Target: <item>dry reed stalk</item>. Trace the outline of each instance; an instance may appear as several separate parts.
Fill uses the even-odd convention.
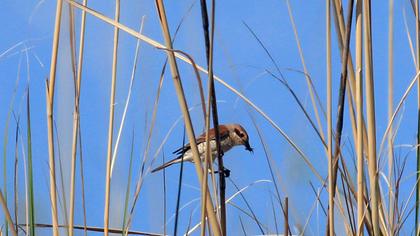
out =
[[[0,203],[3,209],[4,214],[7,222],[11,231],[13,236],[17,236],[17,233],[14,227],[14,223],[13,222],[9,211],[7,207],[7,204],[3,195],[2,191],[0,189]]]
[[[110,100],[109,122],[108,133],[107,153],[106,168],[105,191],[104,221],[104,235],[107,236],[109,232],[108,227],[109,229],[109,216],[110,200],[111,164],[112,160],[113,138],[114,111],[115,99],[116,82],[117,70],[118,50],[119,28],[114,26],[114,40],[113,51],[112,72],[112,76]],[[120,0],[115,0],[115,21],[118,22],[120,15]]]
[[[85,190],[85,185],[84,172],[83,165],[84,167],[83,161],[83,157],[82,142],[83,144],[82,137],[81,133],[82,135],[80,124],[80,120],[79,123],[79,129],[78,127],[79,132],[78,137],[79,135],[79,146],[80,164],[80,168],[81,188],[81,193],[82,203],[83,217],[84,235],[87,236],[87,213],[86,209]]]
[[[68,24],[69,22],[69,34],[70,54],[70,58],[72,71],[73,81],[74,79],[74,84],[76,84],[77,68],[76,59],[76,43],[75,34],[76,36],[75,29],[75,23],[74,8],[69,5],[68,4],[68,9],[69,19]]]
[[[374,86],[373,75],[372,39],[371,24],[371,9],[370,0],[363,0],[363,34],[365,63],[366,89],[366,93],[367,119],[368,123],[367,127],[368,135],[368,167],[370,187],[371,197],[372,224],[373,228],[373,235],[380,235],[379,208],[380,199],[378,181],[377,161],[376,154],[376,134],[375,111]]]
[[[419,2],[420,1],[416,0],[415,3],[416,31],[415,29],[416,35],[416,72],[418,73],[420,70],[420,33],[419,10]],[[420,235],[419,219],[420,197],[420,188],[418,184],[416,186],[416,191],[415,214],[415,229],[416,235]],[[418,94],[417,98],[418,104],[417,111],[418,113],[417,145],[418,144],[420,143],[420,82],[419,80],[417,84]],[[417,146],[416,150],[417,160],[416,176],[417,182],[420,178],[420,146],[418,145]]]
[[[326,0],[326,60],[327,82],[327,129],[328,135],[327,133],[328,141],[327,139],[328,153],[328,194],[329,198],[328,219],[329,224],[328,231],[328,236],[334,236],[334,197],[333,193],[335,189],[333,185],[333,169],[332,138],[333,140],[332,133],[333,133],[332,126],[332,76],[331,53],[331,14],[330,12],[331,8],[330,4],[330,0]]]
[[[63,164],[62,153],[61,149],[60,134],[58,131],[57,124],[54,119],[54,126],[56,143],[57,147],[58,167],[59,180],[60,182],[57,187],[61,188],[57,191],[58,197],[58,202],[59,206],[62,209],[61,214],[63,218],[64,225],[68,225],[68,216],[67,211],[68,213],[67,203],[68,205],[67,199],[67,195],[65,191],[64,177]],[[68,228],[64,229],[68,235]],[[60,190],[61,192],[61,197],[60,194]]]
[[[211,100],[210,91],[211,86],[208,86],[209,91],[208,92],[207,112],[206,114],[205,123],[206,137],[205,135],[206,149],[203,172],[203,179],[201,195],[202,200],[201,203],[202,204],[201,209],[201,228],[200,235],[203,236],[205,235],[206,223],[206,201],[207,196],[206,192],[208,191],[208,178],[207,171],[212,164],[213,163],[210,163],[212,159],[210,156],[210,148],[209,141],[210,119]]]
[[[350,43],[351,27],[352,20],[353,16],[353,9],[354,1],[352,0],[348,2],[347,17],[347,24],[345,30],[344,40],[341,52],[342,57],[341,58],[342,64],[339,89],[337,111],[337,118],[335,132],[335,149],[333,157],[332,170],[332,188],[334,192],[332,192],[333,199],[335,196],[335,191],[337,184],[338,161],[341,154],[341,148],[342,132],[344,124],[344,117],[345,97],[348,78],[348,63]],[[349,102],[353,101],[350,97]],[[352,106],[351,102],[349,107],[353,107]],[[343,160],[342,158],[343,165],[345,165]],[[327,222],[327,228],[329,223]]]
[[[62,6],[63,0],[58,0],[57,2],[56,11],[52,51],[50,71],[49,78],[46,85],[46,94],[47,102],[46,100],[47,114],[48,138],[49,164],[50,190],[51,209],[53,228],[53,236],[59,236],[58,227],[57,202],[56,180],[54,149],[54,125],[53,118],[54,96],[55,88],[56,72],[56,68],[57,62],[60,31],[61,22]]]
[[[289,219],[288,207],[289,203],[288,205],[288,197],[285,198],[284,211],[284,219],[285,223],[284,228],[284,235],[287,236],[289,235],[289,221],[288,217]]]
[[[27,93],[26,109],[27,113],[27,155],[28,159],[27,164],[28,167],[26,168],[25,158],[22,136],[20,137],[21,141],[23,157],[24,164],[25,182],[25,189],[29,189],[29,191],[25,191],[26,205],[27,212],[26,215],[26,222],[29,222],[29,226],[26,227],[26,232],[31,235],[35,235],[35,212],[34,195],[33,172],[33,164],[32,141],[31,117],[30,100],[30,91],[28,86]],[[29,65],[28,54],[26,54],[27,60],[27,71],[29,71]],[[29,82],[29,77],[28,80]]]
[[[195,136],[191,120],[183,90],[178,69],[174,53],[170,51],[167,51],[170,67],[179,103],[182,111],[187,132],[193,155],[194,162],[197,174],[199,178],[199,182],[202,183],[203,181],[203,171],[200,164],[199,154],[195,140]],[[156,0],[156,4],[162,30],[165,41],[166,46],[168,49],[172,49],[172,44],[165,10],[164,5],[162,0]],[[215,214],[213,210],[213,204],[208,191],[206,193],[206,211],[209,219],[213,234],[217,236],[221,235],[220,227],[217,219]]]
[[[347,96],[349,104],[348,108],[349,108],[350,119],[352,127],[354,140],[356,143],[356,115],[354,109],[354,105],[353,98],[355,98],[355,74],[353,62],[351,52],[349,51],[348,59],[347,64],[348,62],[348,76],[349,74],[347,86],[349,86],[349,93],[347,93]],[[341,0],[333,0],[334,12],[333,10],[336,30],[338,40],[337,41],[342,54],[344,50],[345,39],[345,35],[346,29],[344,19],[343,10],[341,4]],[[363,122],[363,134],[366,139],[367,135],[365,124]]]
[[[393,93],[394,89],[393,84],[393,61],[394,57],[393,52],[393,45],[394,41],[393,37],[394,31],[394,0],[389,0],[389,7],[388,32],[388,121],[390,121],[392,117],[393,111]],[[388,181],[389,187],[388,191],[389,199],[389,209],[388,213],[389,223],[389,233],[394,231],[394,195],[394,170],[393,172],[394,164],[393,141],[393,131],[392,125],[390,131],[388,138]]]
[[[14,176],[13,185],[14,191],[13,189],[14,199],[14,218],[15,222],[18,222],[18,216],[19,218],[18,211],[18,194],[19,196],[18,189],[18,160],[19,156],[18,147],[19,128],[20,124],[18,119],[15,133],[15,152],[14,171]],[[16,223],[15,227],[15,231],[18,232],[18,226]],[[29,100],[29,88],[28,91],[28,95],[27,99]]]
[[[75,183],[76,161],[77,145],[78,141],[79,125],[80,114],[79,107],[80,97],[81,81],[83,61],[84,47],[85,26],[86,16],[86,12],[82,11],[79,44],[79,50],[77,68],[76,72],[77,74],[75,86],[75,101],[73,117],[73,129],[72,140],[71,171],[70,188],[69,225],[69,236],[73,236],[74,214],[75,190]],[[82,4],[85,6],[87,5],[87,0],[83,0]]]
[[[356,144],[357,162],[357,225],[356,232],[358,236],[363,236],[363,232],[364,212],[365,208],[364,199],[364,170],[363,135],[363,94],[362,87],[363,89],[362,68],[363,59],[362,46],[362,2],[358,0],[356,4],[356,71],[356,99],[357,121],[357,140]]]

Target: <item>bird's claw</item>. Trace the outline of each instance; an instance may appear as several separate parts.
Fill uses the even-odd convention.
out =
[[[229,169],[225,168],[223,170],[219,171],[214,171],[214,173],[221,173],[219,172],[223,173],[225,178],[228,178],[230,176],[230,172],[231,172]]]
[[[228,170],[230,169],[224,168],[223,173],[226,178],[228,178],[230,176],[230,172],[232,171]]]

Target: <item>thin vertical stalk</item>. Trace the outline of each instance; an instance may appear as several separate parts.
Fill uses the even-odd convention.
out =
[[[345,37],[346,28],[344,20],[343,11],[341,4],[341,0],[333,0],[334,12],[333,10],[334,15],[334,19],[336,28],[337,38],[338,45],[341,51],[344,51]],[[351,53],[349,50],[348,59],[348,76],[349,74],[348,84],[350,87],[349,91],[347,98],[348,98],[349,106],[348,105],[349,111],[351,124],[354,131],[356,130],[356,117],[353,106],[353,99],[351,99],[355,97],[354,90],[355,92],[355,74],[353,62]],[[363,126],[364,138],[367,135],[366,130],[365,123]],[[353,132],[354,137],[356,143],[356,137],[355,139],[356,134]]]
[[[372,44],[371,21],[371,9],[370,0],[364,0],[363,5],[363,31],[365,63],[366,89],[367,124],[368,140],[368,164],[371,198],[372,223],[374,235],[380,235],[379,226],[379,196],[378,175],[377,168],[376,145],[376,135],[375,112],[374,87],[373,72]]]
[[[85,185],[83,165],[83,160],[82,139],[81,130],[80,119],[79,122],[79,129],[78,127],[79,132],[78,137],[79,135],[79,141],[78,143],[79,147],[80,167],[81,188],[82,203],[83,215],[83,225],[84,235],[87,236],[87,221],[86,212],[85,189]]]
[[[178,187],[176,205],[175,212],[174,229],[174,233],[173,231],[174,236],[177,236],[178,223],[179,219],[179,214],[180,204],[182,185],[184,163],[184,159],[182,157],[181,161],[179,173]],[[185,129],[184,127],[182,146],[184,147],[185,145]]]
[[[329,214],[328,222],[329,220],[328,236],[334,236],[334,197],[333,193],[334,189],[333,184],[333,167],[332,138],[332,84],[331,45],[331,14],[330,12],[331,8],[330,4],[330,0],[326,0],[326,56],[327,86],[327,119],[328,155],[328,170],[329,204]]]
[[[344,124],[344,117],[345,97],[347,85],[348,77],[348,65],[350,42],[351,30],[353,14],[353,9],[354,1],[350,0],[348,3],[347,18],[347,23],[345,31],[344,41],[343,45],[344,47],[342,51],[342,64],[339,89],[337,111],[337,117],[335,133],[335,149],[333,157],[332,185],[332,189],[335,190],[337,184],[337,177],[339,156],[341,155],[341,146],[342,132]],[[334,199],[335,195],[335,191],[332,193]],[[349,103],[349,107],[353,106]]]
[[[82,10],[81,23],[80,35],[79,44],[79,50],[77,67],[77,71],[75,87],[75,101],[73,117],[73,123],[72,146],[72,152],[71,171],[70,188],[69,225],[69,236],[73,236],[74,218],[74,213],[75,191],[75,183],[76,161],[77,145],[78,141],[79,125],[80,114],[79,105],[80,98],[81,80],[83,62],[84,46],[85,26],[86,16],[86,12]],[[85,6],[87,5],[87,0],[83,0],[82,4]]]
[[[56,70],[60,32],[61,21],[62,7],[63,0],[57,0],[56,12],[55,21],[53,41],[52,46],[52,50],[50,71],[48,83],[46,89],[47,116],[48,134],[48,143],[49,159],[50,189],[51,211],[52,215],[53,235],[58,236],[59,235],[58,228],[57,202],[56,181],[54,149],[54,127],[53,116],[54,98],[55,86],[56,74]]]
[[[415,2],[416,29],[416,72],[418,73],[420,70],[420,33],[419,10],[419,1],[417,0]],[[416,186],[416,193],[415,216],[415,229],[416,235],[420,234],[419,220],[419,216],[420,212],[419,213],[420,203],[420,188],[418,183]],[[417,142],[419,145],[420,141],[420,81],[417,82],[418,94],[418,105],[417,109],[418,113],[418,117]],[[418,144],[416,150],[417,160],[417,164],[416,175],[417,183],[419,182],[420,176],[420,147]]]
[[[393,112],[393,79],[393,49],[394,19],[394,0],[389,0],[389,8],[388,31],[388,121],[391,121]],[[394,231],[394,171],[393,173],[394,168],[393,139],[393,130],[392,125],[389,131],[388,142],[388,178],[389,188],[388,192],[389,198],[389,213],[388,211],[389,219],[389,231],[392,232]]]
[[[33,167],[32,146],[32,134],[31,127],[30,98],[30,91],[28,87],[27,94],[27,128],[27,146],[28,152],[27,150],[28,156],[28,180],[29,208],[29,226],[30,232],[28,233],[32,236],[35,235],[35,211],[34,194]]]
[[[122,236],[126,235],[125,232],[126,232],[127,218],[128,206],[130,194],[132,178],[133,161],[134,151],[134,139],[135,141],[134,134],[134,129],[132,132],[131,144],[130,157],[128,168],[129,167],[127,178],[127,185],[125,195],[124,208],[122,226]],[[166,235],[166,226],[165,229],[165,233],[164,234]],[[164,186],[164,193],[165,191],[165,184]]]
[[[288,197],[285,198],[284,211],[284,235],[287,236],[289,235],[289,223],[288,214],[289,216],[288,211]]]
[[[108,134],[106,170],[105,191],[105,196],[104,219],[104,235],[107,236],[109,231],[109,217],[110,199],[110,195],[111,169],[113,142],[113,135],[114,113],[115,96],[116,84],[117,68],[118,50],[119,28],[114,26],[114,40],[113,51],[112,74],[111,90],[110,99],[110,104],[109,121]],[[119,23],[120,11],[120,0],[115,0],[115,21]]]
[[[201,216],[201,230],[200,234],[201,236],[205,236],[206,224],[206,210],[205,212],[206,206],[206,194],[208,186],[208,178],[207,171],[212,164],[212,157],[210,157],[210,147],[209,142],[210,136],[209,138],[210,121],[211,99],[211,92],[210,79],[208,82],[208,93],[207,112],[205,115],[205,121],[206,137],[205,135],[206,141],[206,148],[205,157],[204,168],[203,170],[204,172],[202,188],[202,206],[201,211],[202,209]]]
[[[223,236],[226,235],[226,213],[225,196],[226,184],[224,172],[223,155],[220,143],[219,127],[218,117],[215,88],[214,84],[213,69],[213,54],[214,40],[215,18],[215,0],[211,0],[211,17],[210,19],[211,29],[209,34],[209,26],[207,10],[206,2],[205,0],[201,0],[201,7],[203,24],[205,41],[206,45],[206,53],[208,65],[209,91],[209,95],[213,120],[213,124],[215,131],[217,155],[219,175],[219,181],[220,213],[220,223]]]
[[[19,151],[18,147],[19,141],[19,125],[20,127],[19,120],[18,119],[15,133],[15,153],[14,172],[14,216],[15,222],[18,222],[18,216],[19,218],[18,211],[18,194],[19,196],[18,189],[18,165]],[[18,232],[18,226],[19,225],[15,224],[15,231]]]
[[[203,183],[203,171],[201,167],[198,149],[196,144],[194,132],[184,93],[182,86],[174,52],[170,51],[167,51],[170,67],[175,87],[177,93],[178,101],[182,111],[187,132],[193,155],[194,162],[196,170],[199,180],[200,184]],[[165,44],[168,49],[172,49],[172,44],[165,10],[163,0],[156,0],[156,4],[161,26],[163,35],[165,40]],[[219,236],[221,235],[221,230],[217,219],[215,214],[213,210],[213,204],[208,191],[206,191],[206,210],[209,221],[214,235]]]
[[[357,128],[357,139],[356,143],[357,161],[357,221],[357,227],[356,231],[358,236],[363,236],[363,227],[365,206],[364,201],[364,171],[363,138],[363,100],[362,81],[363,83],[362,75],[362,71],[363,55],[362,51],[363,47],[362,42],[362,0],[357,0],[356,7],[356,92]]]
[[[112,156],[111,167],[111,178],[112,178],[114,166],[116,159],[122,134],[122,133],[126,119],[129,104],[132,96],[131,95],[133,89],[135,76],[136,74],[137,67],[140,49],[140,44],[141,40],[137,39],[133,65],[131,73],[131,75],[129,87],[126,98],[122,116],[117,135]],[[144,21],[145,17],[143,15],[140,25],[139,33],[142,33],[143,29]]]

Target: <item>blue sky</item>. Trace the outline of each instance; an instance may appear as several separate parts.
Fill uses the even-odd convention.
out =
[[[291,70],[303,71],[285,1],[274,1],[217,1],[215,45],[215,74],[236,88],[242,88],[245,95],[262,109],[303,149],[322,176],[326,177],[327,163],[321,143],[288,91],[281,84],[265,73],[265,68],[274,71],[275,67],[243,23],[249,25],[270,51],[285,77],[314,118],[304,75]],[[45,97],[45,80],[49,74],[52,39],[56,1],[18,0],[2,0],[0,4],[0,14],[3,23],[0,29],[0,103],[0,133],[8,135],[7,155],[8,197],[12,200],[14,144],[16,123],[12,117],[8,131],[5,124],[16,85],[16,94],[12,109],[23,123],[26,119],[24,94],[26,87],[30,88],[33,143],[35,166],[37,216],[38,222],[50,222],[48,187],[48,160]],[[111,73],[113,27],[89,15],[87,19],[81,102],[81,117],[88,225],[102,226],[105,167]],[[134,132],[134,181],[138,179],[140,161],[144,151],[160,74],[165,58],[164,52],[142,43],[133,92],[118,154],[112,185],[111,226],[120,227],[132,134]],[[251,109],[252,114],[261,128],[281,179],[282,197],[289,196],[293,225],[304,225],[315,199],[309,180],[319,189],[320,183],[288,143],[259,115]],[[223,86],[216,84],[220,123],[241,123],[248,131],[255,152],[252,156],[242,148],[236,148],[226,154],[225,164],[232,172],[232,179],[241,188],[255,181],[271,179],[262,144],[247,112],[247,105]],[[325,1],[292,1],[292,8],[308,69],[322,102],[326,105],[325,24]],[[55,118],[66,187],[68,183],[70,161],[73,93],[73,80],[71,72],[68,25],[68,9],[65,5],[57,73]],[[387,49],[388,5],[383,1],[372,1],[374,66],[378,144],[387,124]],[[165,1],[172,34],[182,16],[186,16],[173,47],[191,54],[199,65],[206,62],[198,1]],[[415,74],[415,70],[403,21],[403,10],[405,10],[409,29],[414,37],[414,18],[408,1],[397,1],[395,5],[395,104],[399,100]],[[132,229],[162,233],[163,215],[162,173],[146,175],[136,211]],[[165,75],[150,151],[151,158],[155,153],[169,129],[181,115],[169,70]],[[146,16],[143,33],[156,41],[163,42],[162,36],[153,1],[123,0],[121,4],[121,22],[138,31],[141,16]],[[116,131],[120,122],[131,75],[136,39],[121,31],[120,38],[116,103]],[[275,229],[270,202],[274,189],[272,184],[259,183],[244,192],[257,215],[271,230]],[[396,145],[414,144],[416,131],[416,99],[414,90],[403,107],[403,115],[399,117],[400,127],[395,141]],[[195,78],[191,66],[179,61],[182,80],[189,105],[194,106],[200,102]],[[185,171],[181,205],[199,197],[198,184],[193,165],[187,164]],[[161,162],[163,153],[166,159],[172,158],[171,151],[182,145],[183,127],[179,122],[168,139],[154,166]],[[167,169],[168,217],[174,212],[179,166]],[[228,210],[229,232],[240,230],[238,215],[241,215],[250,234],[259,233],[258,227],[231,205]],[[409,152],[402,197],[407,197],[413,185],[415,166],[415,152]],[[341,66],[334,30],[333,40],[334,116]],[[319,207],[310,220],[307,233],[318,235],[324,231],[324,218]],[[113,17],[114,5],[112,1],[90,1],[88,6],[109,17]],[[347,110],[343,138],[349,159],[354,148]],[[190,213],[199,205],[197,201],[181,212],[180,233],[186,230]],[[194,108],[191,115],[198,135],[204,126],[200,109]],[[19,199],[24,202],[23,164],[20,160]],[[82,224],[81,198],[76,200],[76,224]],[[402,158],[410,149],[397,147],[395,155]],[[228,182],[227,197],[236,192],[234,186]],[[80,11],[76,10],[76,33],[79,29]],[[241,198],[235,198],[234,203],[246,207]],[[199,215],[196,209],[192,222],[197,222]],[[206,75],[202,74],[203,81],[207,82]],[[323,119],[324,133],[327,122]],[[27,124],[20,124],[23,131]],[[172,229],[173,221],[167,228]],[[282,227],[282,219],[277,226]],[[187,9],[194,3],[192,10]],[[325,191],[322,197],[326,200]]]

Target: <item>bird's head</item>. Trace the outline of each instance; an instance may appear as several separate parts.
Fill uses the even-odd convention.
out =
[[[230,134],[231,139],[235,142],[236,145],[244,145],[246,150],[252,152],[253,152],[253,148],[250,146],[249,141],[249,137],[246,131],[241,125],[237,124],[233,124],[229,126]]]

